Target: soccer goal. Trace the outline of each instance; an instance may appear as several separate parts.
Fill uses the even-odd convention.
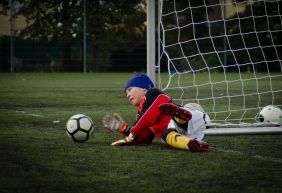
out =
[[[158,18],[159,44],[158,50],[159,56],[156,68],[156,80],[158,87],[165,91],[176,101],[180,104],[195,102],[201,104],[211,117],[212,125],[218,127],[235,127],[272,126],[272,124],[260,124],[257,118],[260,111],[264,106],[271,105],[282,106],[282,1],[278,0],[188,0],[184,1],[170,0],[159,0]]]

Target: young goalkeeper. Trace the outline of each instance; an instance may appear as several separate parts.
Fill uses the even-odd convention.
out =
[[[113,146],[132,144],[150,144],[155,136],[174,148],[193,151],[196,152],[203,152],[208,151],[208,144],[202,141],[206,124],[209,119],[208,115],[203,110],[200,105],[193,103],[188,104],[183,107],[174,104],[171,98],[160,90],[154,87],[154,85],[148,76],[144,74],[138,74],[129,79],[125,86],[125,93],[130,103],[138,108],[138,111],[136,117],[136,121],[131,128],[116,112],[112,115],[105,115],[103,118],[103,125],[107,128],[113,131],[117,131],[125,137],[122,139],[112,143]]]

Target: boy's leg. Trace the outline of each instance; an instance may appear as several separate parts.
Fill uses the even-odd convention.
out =
[[[163,133],[162,138],[166,143],[175,148],[185,150],[189,150],[195,152],[204,152],[208,151],[208,149],[209,145],[203,142],[200,142],[195,139],[191,139],[188,137],[180,134],[174,129],[168,129]]]
[[[141,134],[137,136],[136,135],[136,139],[135,143],[140,144],[151,144],[155,136],[153,132],[148,129],[149,130],[146,130]]]
[[[169,115],[178,119],[181,124],[183,124],[186,120],[186,122],[190,120],[192,118],[192,114],[188,111],[183,108],[180,107],[174,104],[170,103],[163,103],[165,104],[161,104],[159,107],[160,112],[163,114]]]
[[[159,106],[159,109],[162,114],[165,114],[171,116],[173,120],[177,127],[177,128],[181,128],[181,129],[186,131],[187,133],[188,124],[189,120],[193,119],[192,118],[192,116],[191,112],[188,111],[183,108],[180,107],[174,104],[170,103],[164,103]]]

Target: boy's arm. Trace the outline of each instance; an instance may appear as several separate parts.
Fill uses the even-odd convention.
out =
[[[129,144],[133,142],[134,142],[135,138],[138,138],[138,135],[142,134],[144,131],[145,130],[154,125],[157,119],[158,120],[161,115],[161,114],[158,107],[159,107],[160,104],[167,103],[171,102],[171,100],[168,96],[164,94],[160,94],[153,102],[143,115],[142,115],[131,129],[129,135],[123,139],[117,141],[111,144],[114,146],[117,146]]]
[[[137,136],[140,134],[145,130],[153,125],[158,119],[161,115],[160,111],[159,110],[159,105],[164,103],[168,103],[171,102],[171,98],[164,94],[160,94],[152,103],[148,108],[131,129],[131,134],[132,132],[133,136]]]

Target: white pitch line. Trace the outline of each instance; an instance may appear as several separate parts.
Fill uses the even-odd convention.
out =
[[[214,150],[220,152],[229,153],[233,153],[235,154],[247,156],[252,158],[261,160],[265,161],[269,161],[278,163],[282,163],[282,159],[280,158],[275,158],[267,156],[266,158],[266,156],[256,155],[251,155],[251,156],[239,151],[228,149],[218,148],[212,147],[209,149]]]
[[[17,110],[14,112],[21,113],[27,115],[33,116],[36,117],[45,117],[42,115],[32,113],[28,113],[25,111],[21,111]]]
[[[11,111],[17,113],[19,113],[31,116],[38,117],[45,117],[45,116],[37,114],[32,113],[28,113],[28,112],[21,110],[17,110],[5,109],[3,110]]]

